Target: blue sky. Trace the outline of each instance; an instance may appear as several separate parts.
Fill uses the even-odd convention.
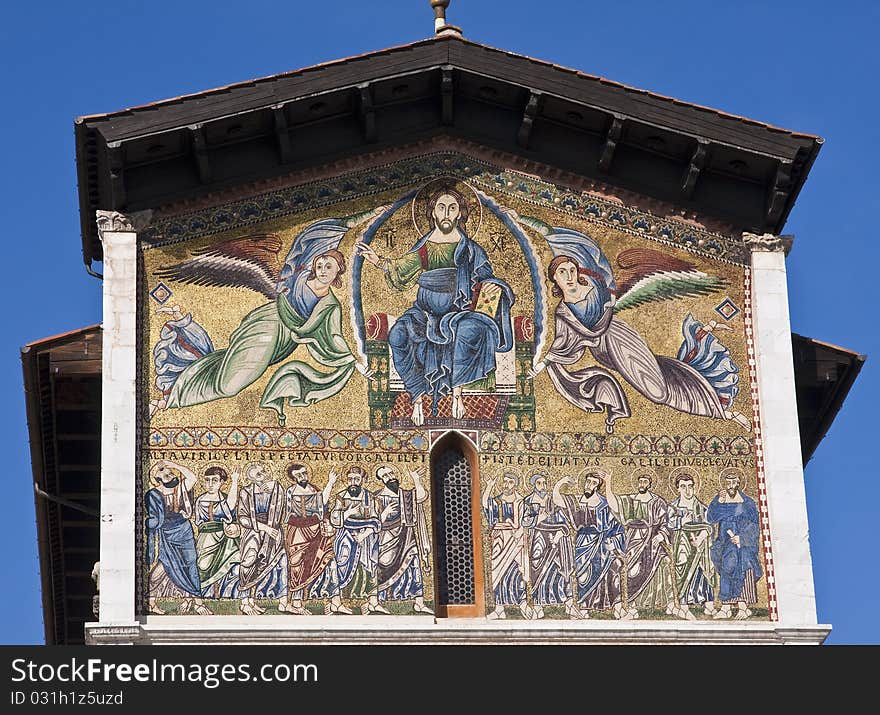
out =
[[[463,27],[467,38],[696,103],[827,139],[785,228],[797,237],[788,264],[793,331],[870,355],[839,416],[805,472],[819,622],[834,625],[829,644],[880,644],[880,620],[876,605],[880,570],[876,553],[876,467],[869,454],[880,357],[872,267],[880,254],[875,230],[878,208],[875,173],[880,161],[876,133],[878,56],[875,33],[880,24],[880,3],[848,0],[832,4],[810,0],[707,2],[624,0],[608,3],[561,0],[539,3],[522,0],[453,0],[448,20]],[[3,218],[8,267],[0,288],[9,315],[0,358],[0,391],[10,399],[0,418],[10,446],[6,471],[6,561],[0,599],[0,644],[43,643],[34,510],[19,348],[27,342],[101,321],[101,283],[85,273],[81,258],[73,133],[75,116],[106,112],[414,41],[433,34],[429,0],[323,0],[318,3],[251,0],[247,3],[111,0],[53,3],[14,3],[5,8],[0,34],[0,61],[4,82],[0,120],[6,141],[0,187],[7,198]]]

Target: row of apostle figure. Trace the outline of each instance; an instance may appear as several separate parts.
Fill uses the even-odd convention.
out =
[[[326,486],[322,490],[311,482],[307,466],[291,462],[286,471],[291,484],[285,491],[264,463],[252,463],[244,470],[248,483],[239,489],[240,472],[229,474],[222,466],[208,466],[203,475],[205,491],[193,499],[197,475],[186,466],[160,459],[151,469],[152,488],[146,493],[146,557],[148,565],[148,608],[151,613],[164,614],[158,600],[178,600],[178,613],[213,614],[204,599],[238,598],[240,612],[253,616],[266,612],[258,600],[276,599],[278,612],[309,616],[304,600],[323,600],[325,614],[351,614],[341,598],[362,599],[361,613],[390,613],[385,604],[391,601],[411,601],[415,613],[433,613],[424,601],[424,572],[431,568],[430,541],[424,507],[428,495],[422,484],[424,467],[409,472],[414,489],[403,489],[393,467],[383,465],[375,471],[382,488],[372,492],[365,487],[367,476],[362,467],[352,466],[347,471],[347,484],[329,502],[339,475],[331,469]]]
[[[361,601],[361,613],[389,613],[387,602],[408,601],[416,613],[432,613],[425,603],[425,575],[430,573],[432,558],[425,509],[424,467],[408,472],[415,488],[403,489],[393,467],[382,465],[375,472],[381,489],[367,490],[365,469],[355,465],[348,468],[345,485],[333,495],[338,476],[332,469],[323,490],[311,482],[307,466],[292,462],[286,469],[290,485],[285,491],[264,462],[246,467],[247,484],[239,489],[240,472],[212,466],[203,471],[204,492],[194,498],[197,475],[185,466],[160,459],[151,470],[152,487],[146,494],[146,550],[150,613],[164,613],[158,601],[178,601],[178,613],[212,614],[204,599],[238,599],[240,612],[254,616],[266,611],[257,601],[276,600],[278,612],[309,615],[303,601],[323,601],[325,614],[351,614],[343,599]],[[640,609],[694,620],[693,606],[712,618],[748,619],[757,600],[756,582],[763,576],[759,554],[760,522],[756,502],[742,491],[742,473],[732,468],[721,473],[722,488],[707,506],[695,495],[696,473],[681,468],[672,477],[678,496],[670,502],[652,490],[654,474],[640,472],[635,493],[615,494],[611,474],[597,469],[586,471],[579,496],[561,492],[577,480],[565,475],[550,489],[546,474],[530,475],[531,493],[519,492],[519,475],[507,472],[484,485],[482,504],[491,542],[489,575],[494,606],[489,619],[508,618],[507,606],[529,619],[545,618],[545,606],[558,607],[570,618],[588,618],[591,611],[609,611],[617,619],[638,619]]]
[[[543,618],[545,606],[562,607],[569,618],[590,618],[590,611],[610,611],[616,619],[638,619],[640,608],[683,619],[694,620],[693,606],[714,619],[745,619],[754,614],[748,606],[757,602],[756,583],[763,574],[759,556],[760,524],[757,506],[742,490],[743,474],[735,468],[721,472],[721,488],[707,507],[695,494],[696,474],[687,469],[679,469],[672,477],[678,496],[670,502],[652,490],[655,474],[639,472],[635,493],[615,494],[610,473],[597,469],[585,471],[581,495],[562,494],[562,489],[577,482],[572,476],[561,477],[550,491],[547,476],[538,472],[530,476],[531,494],[519,493],[519,476],[508,471],[502,475],[500,491],[495,495],[496,478],[490,479],[483,494],[483,508],[490,527],[491,553],[490,579],[495,607],[489,614],[490,619],[507,618],[507,606],[518,608],[524,618]]]

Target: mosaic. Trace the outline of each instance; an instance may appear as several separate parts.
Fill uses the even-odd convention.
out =
[[[311,186],[296,187],[154,224],[141,247],[145,281],[139,306],[144,348],[139,364],[149,407],[144,419],[142,608],[149,614],[431,615],[445,607],[436,558],[445,529],[434,529],[437,479],[447,433],[454,432],[478,473],[447,489],[480,489],[474,500],[477,611],[488,619],[773,619],[765,572],[767,536],[756,407],[750,372],[748,271],[738,242],[572,192],[455,154],[441,153]],[[473,571],[445,560],[441,574]]]

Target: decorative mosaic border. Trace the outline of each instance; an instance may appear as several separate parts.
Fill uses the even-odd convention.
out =
[[[597,433],[584,433],[506,432],[482,431],[480,435],[480,451],[486,453],[528,450],[535,453],[549,453],[553,452],[599,454],[654,456],[660,457],[670,455],[719,457],[723,456],[748,457],[753,454],[753,446],[750,440],[744,437],[726,438],[715,436],[703,436],[687,435],[675,437],[642,435],[609,435]]]
[[[760,400],[757,378],[757,370],[754,346],[754,330],[752,320],[751,270],[747,267],[744,273],[744,301],[743,316],[745,324],[748,360],[753,410],[753,429],[755,437],[755,455],[757,470],[757,482],[758,500],[764,549],[769,617],[771,621],[779,621],[775,577],[773,563],[772,544],[764,465],[763,440],[761,429]]]
[[[426,433],[421,431],[367,430],[363,431],[351,430],[241,427],[228,426],[224,427],[168,427],[151,429],[146,446],[152,448],[199,450],[237,449],[292,450],[351,450],[370,451],[380,449],[391,452],[412,451],[428,451],[428,441]]]
[[[324,449],[366,451],[380,449],[392,452],[403,451],[428,451],[427,433],[417,430],[379,430],[369,431],[296,428],[227,427],[176,427],[154,428],[150,432],[146,446],[150,448],[207,449],[289,449],[320,450]],[[609,435],[597,433],[576,433],[518,432],[481,430],[473,432],[481,452],[488,454],[513,451],[529,451],[535,453],[607,454],[663,457],[668,455],[685,456],[749,458],[757,452],[751,439],[741,436],[731,438],[689,435],[670,437],[666,435]]]
[[[439,173],[455,173],[470,181],[539,206],[553,208],[573,216],[685,250],[698,255],[743,266],[749,265],[749,253],[740,241],[665,217],[661,217],[586,193],[577,193],[511,169],[503,169],[455,150],[440,150],[381,165],[368,170],[341,175],[333,179],[316,181],[273,191],[215,207],[158,219],[141,233],[144,248],[156,248],[293,214],[315,207],[326,206],[421,182]]]

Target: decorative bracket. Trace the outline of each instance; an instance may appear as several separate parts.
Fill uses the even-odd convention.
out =
[[[377,139],[375,112],[370,82],[358,85],[359,95],[360,115],[363,134],[367,143],[374,143]]]
[[[187,127],[191,138],[194,156],[200,182],[206,184],[211,182],[211,171],[203,123]]]
[[[126,196],[124,177],[124,152],[121,141],[107,143],[107,149],[108,165],[110,177],[110,200],[111,206],[115,209],[120,210],[125,208]]]
[[[453,94],[454,90],[452,66],[447,65],[441,68],[441,97],[442,101],[441,116],[441,121],[443,125],[450,126],[454,124],[454,113]]]
[[[694,193],[697,182],[706,162],[708,151],[708,143],[704,141],[698,141],[693,153],[688,167],[685,173],[684,181],[682,187],[682,192],[685,198],[691,199]]]
[[[283,104],[277,104],[272,107],[273,111],[274,125],[276,137],[280,160],[282,164],[287,164],[291,162],[292,158],[292,144],[290,139],[288,123]]]
[[[522,121],[517,136],[517,143],[524,148],[528,148],[535,119],[539,111],[543,95],[539,92],[532,90],[527,103],[524,109]]]
[[[606,134],[605,140],[598,163],[599,170],[606,174],[610,169],[617,144],[621,137],[624,124],[624,117],[615,114]]]

